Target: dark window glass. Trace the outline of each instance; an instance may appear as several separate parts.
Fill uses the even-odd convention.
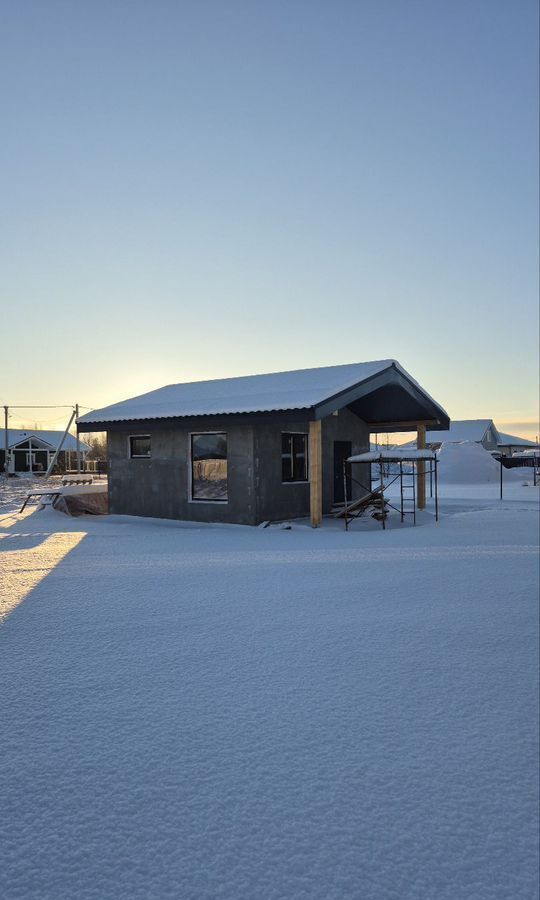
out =
[[[151,441],[150,436],[130,436],[129,440],[130,442],[130,458],[149,458],[151,455]]]
[[[282,433],[282,482],[303,481],[308,481],[308,475],[307,434],[293,433]]]
[[[193,434],[191,438],[192,497],[193,500],[205,500],[224,501],[228,500],[227,485],[227,434]]]

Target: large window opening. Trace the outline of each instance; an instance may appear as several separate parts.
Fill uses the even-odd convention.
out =
[[[217,501],[226,502],[228,498],[227,463],[227,435],[223,433],[202,433],[191,435],[191,500]]]
[[[301,433],[282,433],[282,482],[302,482],[308,480],[308,435]]]

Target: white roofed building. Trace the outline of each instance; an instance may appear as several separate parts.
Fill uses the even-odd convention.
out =
[[[64,431],[57,431],[33,429],[7,429],[8,457],[8,472],[12,474],[20,472],[45,472],[64,435]],[[60,453],[64,467],[71,453],[75,459],[77,449],[77,437],[69,433],[65,436]],[[4,472],[6,431],[0,428],[0,472]],[[82,457],[86,456],[91,448],[80,439],[79,444]]]
[[[498,451],[504,456],[510,456],[516,453],[520,453],[533,450],[538,449],[539,445],[533,441],[513,435],[499,431]]]
[[[441,431],[427,430],[426,435],[426,446],[432,449],[438,449],[443,442],[453,443],[472,442],[479,443],[488,451],[496,453],[499,440],[499,433],[492,419],[475,419],[471,420],[452,420],[447,431]],[[403,446],[413,446],[416,442],[411,442]]]

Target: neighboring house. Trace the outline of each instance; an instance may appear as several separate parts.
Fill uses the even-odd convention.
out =
[[[368,449],[370,433],[415,430],[419,421],[432,428],[448,428],[448,415],[395,360],[373,362],[171,385],[84,415],[78,421],[79,432],[108,432],[109,512],[205,522],[258,523],[311,515],[312,524],[319,525],[322,514],[330,511],[334,503],[344,500],[343,461],[349,456]]]
[[[472,442],[481,443],[484,448],[493,453],[497,452],[497,446],[499,438],[499,433],[492,419],[478,419],[474,420],[452,420],[447,431],[443,432],[431,430],[426,431],[426,447],[437,450],[443,442],[457,443],[466,442]],[[416,446],[416,442],[412,441],[403,446]]]
[[[51,460],[64,435],[64,431],[20,430],[8,429],[8,454],[9,460],[8,469],[9,473],[46,471]],[[77,438],[68,433],[64,441],[60,456],[65,466],[71,453],[74,461],[77,448]],[[4,473],[5,451],[5,430],[0,428],[0,472]],[[91,448],[80,440],[80,449],[83,459]]]
[[[538,444],[532,441],[513,435],[501,432],[499,432],[499,440],[497,446],[498,451],[504,456],[511,456],[511,454],[538,449]]]

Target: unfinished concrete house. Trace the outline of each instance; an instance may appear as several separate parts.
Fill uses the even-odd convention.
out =
[[[344,496],[343,460],[369,449],[371,432],[417,431],[421,445],[427,429],[449,429],[449,418],[443,409],[394,359],[285,372],[170,385],[87,414],[78,419],[79,432],[108,432],[109,511],[113,513],[196,521],[251,524],[309,516],[314,527]]]

